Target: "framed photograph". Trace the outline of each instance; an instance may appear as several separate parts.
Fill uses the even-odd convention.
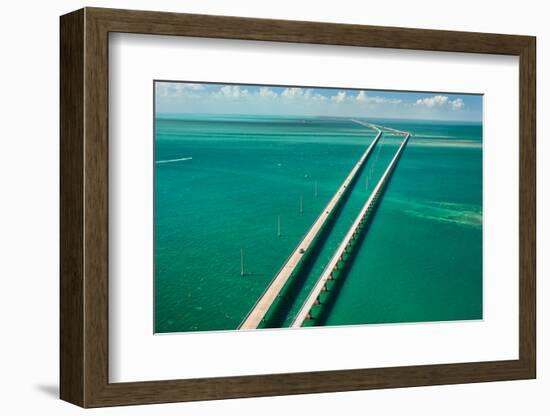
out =
[[[61,399],[85,407],[93,407],[524,379],[536,378],[535,292],[535,37],[89,8],[61,16]]]

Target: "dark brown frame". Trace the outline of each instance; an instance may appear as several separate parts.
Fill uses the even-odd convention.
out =
[[[200,15],[90,8],[86,8],[62,16],[60,22],[61,35],[60,54],[61,77],[60,104],[61,164],[60,263],[60,395],[63,400],[85,407],[90,407],[342,391],[536,378],[535,273],[536,225],[535,131],[536,119],[536,38],[524,36],[443,31]],[[339,45],[510,55],[519,56],[520,74],[520,127],[519,131],[520,179],[519,193],[520,197],[519,340],[519,360],[330,371],[127,383],[109,383],[108,374],[108,38],[109,32],[116,32]]]

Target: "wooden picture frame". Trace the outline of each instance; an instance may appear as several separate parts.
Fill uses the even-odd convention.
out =
[[[62,16],[60,21],[61,45],[60,138],[61,142],[60,213],[60,395],[62,399],[83,407],[93,407],[343,391],[536,378],[535,276],[536,226],[535,132],[536,122],[535,37],[523,36],[275,20],[92,8],[86,8]],[[108,36],[110,32],[320,44],[509,55],[518,56],[520,69],[519,114],[520,195],[519,252],[519,359],[515,360],[298,373],[123,383],[110,383],[108,377],[108,171]]]

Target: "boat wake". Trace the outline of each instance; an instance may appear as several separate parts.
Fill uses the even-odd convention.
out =
[[[182,161],[192,160],[192,157],[185,157],[183,158],[173,159],[156,161],[155,163],[159,164],[166,163],[172,163]]]

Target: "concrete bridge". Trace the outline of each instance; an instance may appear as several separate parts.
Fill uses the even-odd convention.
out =
[[[328,220],[336,209],[343,197],[349,190],[350,186],[365,163],[372,150],[383,133],[380,129],[369,123],[353,120],[353,121],[377,131],[377,135],[357,162],[353,167],[346,178],[317,219],[292,253],[245,318],[239,328],[244,330],[257,328],[261,323],[267,313],[279,295],[284,286],[296,270]]]
[[[337,272],[343,263],[349,259],[347,256],[349,253],[353,243],[359,235],[365,222],[368,218],[369,214],[375,206],[381,193],[388,182],[409,139],[411,133],[403,132],[393,129],[389,129],[397,134],[406,136],[374,189],[364,205],[336,251],[315,285],[292,323],[291,327],[301,327],[306,320],[311,319],[311,309],[320,303],[320,296],[322,292],[326,290],[328,280],[332,280],[335,272]]]

